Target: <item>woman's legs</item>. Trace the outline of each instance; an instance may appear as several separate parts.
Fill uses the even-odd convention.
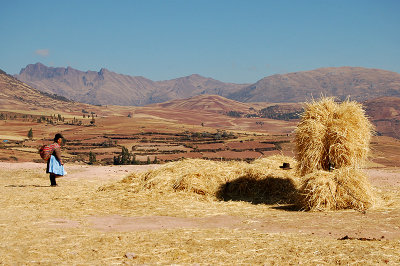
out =
[[[52,173],[50,173],[50,178],[51,186],[57,186],[56,181],[56,175]]]

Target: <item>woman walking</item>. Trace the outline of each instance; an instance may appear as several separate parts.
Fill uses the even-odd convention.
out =
[[[50,173],[50,178],[51,186],[57,186],[56,179],[56,177],[62,176],[66,174],[64,170],[64,164],[61,158],[61,145],[63,138],[62,134],[57,133],[54,139],[54,143],[50,145],[51,151],[51,155],[48,161],[47,162],[47,166],[46,173]]]

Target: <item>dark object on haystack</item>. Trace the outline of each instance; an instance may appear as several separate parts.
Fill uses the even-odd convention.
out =
[[[278,166],[281,168],[285,170],[292,169],[290,166],[290,163],[285,163],[287,162],[283,163],[283,165],[282,166]]]

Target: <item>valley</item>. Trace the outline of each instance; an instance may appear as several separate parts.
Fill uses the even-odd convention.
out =
[[[67,162],[74,163],[117,164],[123,148],[127,149],[130,158],[122,164],[138,164],[161,163],[187,158],[199,158],[217,160],[243,160],[248,161],[276,154],[282,154],[295,157],[292,133],[298,122],[302,107],[302,103],[242,103],[216,95],[200,95],[185,99],[180,99],[140,107],[136,106],[99,106],[79,103],[40,92],[4,73],[0,75],[0,83],[2,95],[0,109],[0,137],[1,161],[27,162],[26,161],[42,162],[36,150],[42,145],[50,143],[55,133],[61,132],[65,136],[66,142],[62,152]],[[371,165],[399,166],[400,149],[392,148],[399,146],[398,133],[400,106],[398,97],[373,99],[365,102],[367,113],[375,124],[377,133],[372,144],[377,156],[371,155]],[[95,156],[95,162],[89,162],[89,153]],[[33,137],[28,139],[28,132],[32,128]]]

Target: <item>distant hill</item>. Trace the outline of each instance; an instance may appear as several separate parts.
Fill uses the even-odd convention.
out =
[[[190,97],[201,94],[216,94],[225,96],[232,92],[242,88],[247,85],[243,85],[228,83],[224,83],[210,78],[206,78],[199,75],[193,75],[186,77],[170,80],[156,82],[146,78],[138,76],[131,76],[115,73],[103,68],[99,72],[93,71],[84,72],[69,67],[65,68],[61,67],[48,67],[40,63],[29,65],[21,70],[19,75],[15,75],[18,79],[36,88],[41,91],[57,94],[76,101],[99,105],[113,105],[140,106],[149,104]]]
[[[71,104],[69,100],[62,98],[63,100],[56,99],[57,95],[43,93],[35,89],[2,71],[0,71],[0,109],[15,109],[23,107],[32,107],[30,108],[39,107],[46,108],[53,107],[53,105],[66,105]]]
[[[380,98],[369,100],[363,103],[365,107],[367,115],[369,116],[371,121],[376,127],[377,133],[382,135],[394,137],[400,139],[400,97],[383,97]]]
[[[150,105],[147,107],[154,107],[154,109],[163,109],[190,110],[197,113],[204,112],[204,111],[227,115],[237,114],[242,117],[255,117],[282,120],[287,120],[300,119],[299,115],[303,112],[303,104],[299,103],[287,103],[265,104],[242,103],[216,95],[199,95],[192,98],[175,100],[163,103]],[[382,97],[368,100],[362,103],[367,115],[376,128],[377,134],[396,138],[400,139],[400,97]]]
[[[329,96],[337,96],[340,100],[350,96],[352,100],[362,101],[379,97],[390,96],[400,97],[400,74],[393,72],[377,69],[372,69],[357,67],[339,67],[337,68],[323,68],[310,71],[290,73],[282,75],[275,75],[264,78],[255,83],[228,95],[227,97],[242,102],[302,102],[313,98],[318,98],[322,95]]]
[[[83,109],[98,112],[99,107],[81,103],[74,102],[65,98],[65,97],[50,93],[40,91],[31,87],[12,76],[7,74],[3,71],[0,70],[0,110],[39,113],[47,114],[62,113],[81,114]]]
[[[219,113],[227,113],[233,111],[247,113],[252,109],[250,105],[225,98],[221,96],[217,95],[199,95],[190,98],[174,100],[162,103],[155,104],[150,106],[166,108],[177,109],[183,109],[197,111],[205,111]]]
[[[206,78],[196,74],[194,74],[189,76],[170,80],[155,82],[160,89],[156,92],[152,94],[150,101],[155,103],[159,103],[171,100],[178,99],[188,98],[193,96],[206,94],[217,95],[225,97],[232,92],[242,88],[248,84],[242,84],[226,83],[210,78]]]
[[[303,110],[303,105],[300,103],[281,103],[277,104],[261,103],[244,103],[233,100],[217,95],[200,95],[189,98],[174,100],[158,104],[148,105],[147,107],[153,106],[157,108],[163,108],[191,110],[193,111],[200,112],[204,111],[217,113],[237,117],[256,117],[280,120],[289,120],[298,119],[300,114]]]

